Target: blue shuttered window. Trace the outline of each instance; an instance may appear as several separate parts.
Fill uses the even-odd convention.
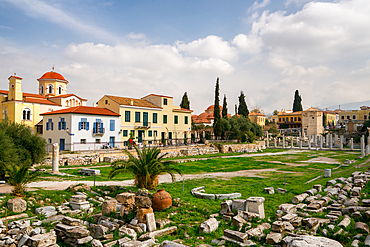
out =
[[[110,120],[110,131],[115,131],[115,120]]]
[[[46,130],[53,130],[53,124],[52,119],[48,119],[48,122],[46,124]]]
[[[87,118],[81,118],[81,121],[79,123],[79,130],[89,130],[89,122],[87,122]]]
[[[58,121],[58,130],[65,130],[66,129],[66,125],[65,118],[61,118],[60,121],[59,123]]]

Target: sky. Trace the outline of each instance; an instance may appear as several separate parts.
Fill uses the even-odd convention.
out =
[[[69,81],[68,92],[88,99],[88,105],[92,105],[105,95],[139,98],[151,93],[174,96],[174,104],[179,105],[183,94],[187,92],[194,114],[199,114],[214,103],[215,80],[220,79],[220,103],[226,94],[229,114],[233,114],[241,91],[245,94],[248,108],[260,107],[267,114],[274,110],[291,109],[295,90],[299,90],[304,109],[311,107],[324,107],[369,100],[370,56],[370,0],[334,0],[330,1],[288,0],[243,0],[223,1],[219,0],[185,1],[157,0],[150,1],[106,0],[0,0],[0,89],[8,89],[8,77],[15,73],[22,78],[22,88],[23,92],[38,93],[38,79],[53,67]]]

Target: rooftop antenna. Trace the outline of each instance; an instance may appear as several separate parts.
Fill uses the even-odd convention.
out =
[[[52,72],[54,72],[54,65],[52,68]]]

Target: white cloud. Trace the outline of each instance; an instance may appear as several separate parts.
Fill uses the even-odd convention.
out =
[[[231,47],[229,42],[225,41],[220,37],[211,35],[205,38],[199,39],[186,44],[180,41],[177,42],[177,47],[180,51],[187,52],[190,56],[209,57],[214,57],[223,59],[228,60],[232,60],[237,58],[237,52],[235,48]]]
[[[102,39],[106,41],[118,41],[119,38],[107,32],[103,29],[84,22],[76,17],[74,17],[67,13],[62,10],[55,5],[53,6],[47,3],[40,0],[5,0],[21,9],[28,15],[34,18],[42,18],[43,20],[58,24],[59,25],[68,28],[77,32],[86,33],[94,37]]]
[[[260,53],[262,48],[262,44],[261,40],[258,36],[254,35],[250,35],[248,36],[244,34],[240,34],[236,36],[235,36],[232,42],[242,53],[255,54]]]
[[[310,0],[287,0],[285,4],[285,7],[287,7],[293,3],[297,5],[298,6],[300,6],[306,3],[312,1]]]
[[[248,11],[255,10],[266,7],[269,3],[270,5],[270,0],[264,0],[261,2],[255,1],[251,7],[250,7]]]

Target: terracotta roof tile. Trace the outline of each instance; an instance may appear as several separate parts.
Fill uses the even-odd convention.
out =
[[[83,101],[87,101],[87,99],[84,99],[74,94],[62,94],[64,95],[55,96],[47,97],[52,99],[59,98],[65,98],[69,97],[74,96]]]
[[[174,98],[171,96],[167,96],[155,94],[149,94],[149,95],[142,97],[142,99],[147,97],[150,96],[164,97],[167,98]]]
[[[56,72],[52,71],[51,72],[47,72],[37,80],[41,80],[46,79],[55,80],[60,80],[64,81],[68,83],[68,81],[60,74]]]
[[[140,99],[129,98],[116,96],[113,96],[105,95],[114,101],[121,105],[133,106],[142,107],[152,108],[163,109],[153,104],[146,100]],[[131,100],[132,102],[134,104],[131,104]]]
[[[9,81],[10,78],[14,78],[22,80],[23,78],[16,76],[12,75],[14,76],[10,76],[8,79]]]
[[[190,110],[182,108],[180,109],[173,109],[173,111],[178,111],[189,112],[193,112],[193,110]]]
[[[46,99],[38,98],[31,98],[27,97],[23,100],[24,102],[35,103],[49,105],[53,105],[60,106],[62,105],[53,102]]]
[[[253,112],[251,112],[247,115],[252,116],[266,116],[264,114]]]
[[[72,113],[79,114],[100,115],[115,116],[120,116],[120,115],[108,109],[99,107],[79,106],[75,107],[73,107],[65,109],[49,112],[43,113],[39,115],[65,114]]]

